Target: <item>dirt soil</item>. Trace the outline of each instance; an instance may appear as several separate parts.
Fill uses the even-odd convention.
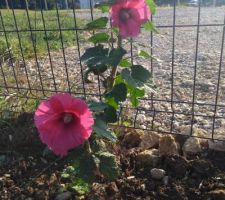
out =
[[[0,145],[0,199],[5,200],[35,200],[54,199],[58,200],[67,199],[96,199],[117,199],[132,200],[136,199],[159,200],[215,200],[225,200],[225,152],[219,152],[207,150],[198,155],[193,156],[189,161],[182,156],[178,155],[162,156],[157,164],[154,168],[165,170],[165,177],[161,180],[152,178],[150,171],[154,167],[144,162],[137,162],[137,156],[140,152],[139,143],[140,141],[128,143],[124,143],[124,136],[121,136],[119,142],[112,149],[120,162],[121,174],[119,178],[113,182],[109,182],[102,180],[93,184],[90,193],[82,197],[77,197],[72,193],[68,196],[63,198],[58,196],[66,186],[67,182],[61,178],[61,171],[66,167],[67,160],[58,158],[51,154],[47,154],[43,153],[45,146],[41,144],[36,131],[33,125],[33,115],[26,113],[16,118],[1,124]],[[133,131],[130,128],[129,132]]]

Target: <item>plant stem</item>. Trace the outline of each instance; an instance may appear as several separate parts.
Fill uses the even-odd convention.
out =
[[[92,152],[89,141],[87,140],[84,145],[85,150],[89,153],[91,153]]]
[[[114,66],[116,67],[113,67],[110,75],[110,79],[109,90],[111,90],[114,85],[115,80],[118,68],[118,66]],[[122,40],[121,36],[118,36],[117,48],[123,47],[122,46]]]

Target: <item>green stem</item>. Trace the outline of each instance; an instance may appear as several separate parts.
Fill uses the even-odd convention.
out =
[[[87,140],[84,145],[85,150],[89,153],[93,153],[92,152],[89,141]]]
[[[111,90],[113,88],[115,80],[117,74],[118,66],[114,66],[116,67],[113,67],[110,75],[110,79],[109,90]],[[118,37],[117,48],[123,47],[122,46],[122,39],[119,35]]]

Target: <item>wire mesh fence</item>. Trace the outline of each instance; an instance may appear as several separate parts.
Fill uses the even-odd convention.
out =
[[[144,32],[140,37],[131,39],[125,45],[130,54],[131,63],[141,63],[151,70],[156,87],[153,91],[149,91],[145,97],[140,100],[140,105],[137,109],[125,104],[121,105],[118,115],[119,119],[119,125],[124,126],[151,130],[165,133],[186,134],[201,137],[223,140],[225,136],[224,132],[225,126],[225,82],[224,49],[225,22],[224,7],[204,7],[200,2],[195,6],[179,6],[175,0],[172,5],[165,7],[158,7],[158,12],[152,19],[159,30],[159,34]],[[76,9],[77,1],[71,0],[71,9],[62,10],[56,0],[54,0],[55,10],[49,10],[37,9],[34,5],[34,10],[30,10],[28,3],[25,10],[19,10],[15,9],[14,1],[10,1],[11,8],[7,10],[0,10],[0,96],[1,114],[4,118],[12,113],[30,111],[34,110],[40,100],[58,92],[69,92],[76,96],[88,99],[96,99],[101,100],[102,94],[102,87],[100,83],[100,77],[88,84],[85,81],[84,73],[86,69],[80,59],[81,55],[89,45],[86,39],[93,34],[85,29],[85,23],[104,15],[95,9],[93,1],[89,1],[89,9],[84,10]],[[138,44],[142,44],[143,48],[153,56],[149,59],[136,57],[138,50]],[[195,128],[201,128],[205,134],[197,133]]]

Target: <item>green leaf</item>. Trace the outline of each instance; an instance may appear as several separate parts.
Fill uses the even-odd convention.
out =
[[[112,106],[108,106],[104,111],[104,118],[106,122],[110,123],[114,123],[116,122],[118,117],[117,118],[117,113],[116,109]]]
[[[105,177],[106,178],[110,181],[114,180],[118,177],[119,173],[119,171],[118,164],[117,164],[115,155],[112,154],[108,152],[102,152],[98,154],[97,155],[100,161],[99,167],[100,171]]]
[[[119,64],[119,66],[124,67],[129,67],[133,65],[126,59],[122,59]]]
[[[105,100],[106,103],[116,109],[118,108],[118,103],[116,102],[114,97],[107,97]]]
[[[144,58],[151,58],[152,56],[150,54],[143,50],[139,50],[138,53],[138,55]]]
[[[79,175],[83,180],[87,182],[91,182],[95,179],[95,175],[94,173],[96,169],[98,166],[98,161],[95,156],[89,153],[83,153],[81,157],[80,156],[79,169]]]
[[[110,37],[108,34],[103,32],[104,33],[97,33],[88,39],[88,41],[94,43],[94,44],[99,43],[101,43],[108,42],[108,41]]]
[[[105,28],[108,22],[108,18],[106,17],[101,17],[97,19],[87,24],[86,23],[86,28],[89,30],[104,28]]]
[[[146,2],[148,5],[150,9],[152,15],[155,15],[156,11],[156,5],[154,1],[155,0],[146,0]]]
[[[88,191],[89,193],[90,188],[89,183],[85,182],[83,179],[79,178],[75,178],[70,187],[71,189],[75,191],[78,195],[83,195],[87,193]]]
[[[104,60],[106,60],[108,56],[108,49],[104,49],[102,45],[98,45],[98,46],[86,49],[85,53],[81,56],[81,60],[85,62],[89,67],[92,66],[101,65],[99,66],[103,65]]]
[[[120,62],[122,58],[126,53],[126,52],[127,51],[122,48],[114,48],[110,51],[109,56],[107,63],[108,64],[111,66],[116,67]]]
[[[137,107],[139,103],[139,102],[138,98],[143,97],[145,95],[145,91],[144,89],[140,89],[127,86],[129,87],[130,98],[132,105],[132,106]]]
[[[101,5],[98,7],[102,12],[103,13],[108,13],[109,11],[109,6],[107,5]]]
[[[104,48],[102,45],[98,45],[98,46],[86,49],[85,53],[81,56],[81,60],[85,62],[88,66],[90,68],[97,70],[101,70],[104,72],[106,65],[112,66],[114,67],[118,65],[124,54],[125,56],[126,52],[123,48],[113,48],[109,53],[109,49],[108,48]]]
[[[153,23],[151,21],[147,21],[144,25],[145,30],[152,32],[159,33],[157,29]]]
[[[94,123],[93,129],[96,133],[97,134],[100,136],[104,137],[114,142],[117,140],[115,139],[117,139],[115,134],[107,130],[107,128],[108,128],[106,123],[104,123],[106,122],[98,118],[95,119],[95,125]]]
[[[92,151],[96,152],[105,151],[106,151],[107,147],[106,149],[106,145],[105,142],[101,139],[94,138],[94,139],[90,141]]]
[[[89,102],[88,105],[90,109],[94,112],[100,112],[105,110],[108,106],[107,104],[100,102]]]
[[[111,91],[104,96],[107,98],[114,98],[114,100],[118,103],[126,100],[127,94],[127,88],[125,84],[123,83],[119,83],[121,84],[117,84],[113,87],[112,91]]]
[[[143,87],[146,82],[151,78],[151,73],[146,69],[140,65],[133,65],[131,68],[131,70],[126,68],[121,71],[121,77],[130,85],[135,88],[142,87]]]

